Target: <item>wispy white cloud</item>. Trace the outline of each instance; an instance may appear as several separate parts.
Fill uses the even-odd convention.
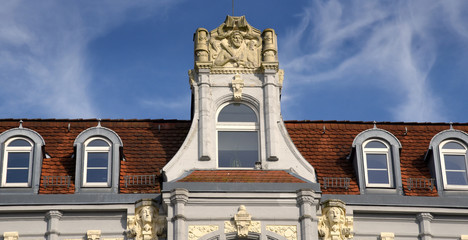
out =
[[[87,54],[87,47],[90,42],[126,20],[137,17],[141,18],[157,14],[163,14],[167,8],[178,2],[166,0],[154,1],[54,1],[50,0],[38,1],[25,1],[7,0],[2,2],[0,10],[0,86],[0,117],[68,117],[72,118],[77,117],[83,118],[96,116],[100,110],[94,108],[91,97],[93,74],[89,65],[89,58]],[[138,9],[138,15],[130,13]]]
[[[392,114],[395,121],[446,121],[441,107],[443,103],[435,90],[431,88],[429,75],[437,58],[439,49],[437,39],[437,27],[450,27],[466,38],[468,30],[466,24],[467,18],[462,12],[467,10],[468,2],[456,1],[362,1],[314,0],[301,14],[299,24],[282,41],[282,62],[289,79],[294,79],[294,87],[303,87],[310,84],[319,85],[323,82],[335,81],[345,84],[365,84],[378,82],[378,86],[394,96],[395,101],[386,107]]]

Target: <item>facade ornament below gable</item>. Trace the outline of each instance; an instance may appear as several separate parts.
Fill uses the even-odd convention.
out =
[[[248,236],[249,232],[252,232],[261,233],[261,225],[259,221],[252,221],[252,216],[247,212],[245,207],[244,205],[240,205],[237,213],[234,217],[234,221],[226,221],[225,224],[225,233],[236,232],[239,238],[244,238]]]
[[[394,233],[392,232],[381,232],[380,236],[380,240],[394,240]]]
[[[158,236],[162,236],[165,230],[166,226],[166,219],[159,215],[159,211],[155,204],[153,200],[149,199],[142,199],[136,203],[135,216],[127,216],[127,229],[126,233],[128,238],[133,238],[136,240],[158,240]]]
[[[190,225],[188,228],[188,240],[196,240],[203,236],[212,232],[218,231],[219,229],[218,225]]]
[[[87,238],[85,239],[90,240],[100,240],[101,236],[101,230],[88,230],[87,233]]]
[[[240,75],[235,75],[234,79],[233,79],[231,84],[232,88],[234,101],[239,102],[242,100],[242,91],[244,86],[244,82]]]
[[[322,203],[322,215],[319,219],[318,233],[322,240],[345,240],[353,238],[353,221],[352,217],[346,217],[346,209],[345,204],[343,201],[336,199],[331,199]]]
[[[273,232],[279,235],[284,237],[288,240],[297,240],[297,226],[293,225],[267,225],[266,228],[267,231]]]
[[[19,239],[19,235],[18,232],[4,232],[3,235],[3,239],[6,240],[17,240]]]

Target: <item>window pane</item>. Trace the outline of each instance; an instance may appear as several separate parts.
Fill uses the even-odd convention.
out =
[[[89,182],[107,182],[107,173],[108,173],[107,169],[88,169],[87,172],[87,177],[86,181]]]
[[[371,168],[384,169],[388,169],[387,166],[387,155],[385,154],[368,154],[366,155],[367,159],[367,168]]]
[[[27,169],[8,169],[7,171],[6,182],[9,183],[26,183],[28,182],[28,178],[29,170]]]
[[[389,184],[388,173],[386,170],[368,170],[368,183],[375,184]]]
[[[467,175],[466,172],[448,172],[448,171],[446,172],[447,184],[452,185],[468,185]]]
[[[381,142],[379,141],[372,141],[368,143],[365,146],[365,148],[387,148],[387,146]]]
[[[8,152],[8,161],[7,168],[16,168],[20,167],[25,168],[29,168],[29,152]]]
[[[90,167],[107,167],[108,165],[108,153],[106,152],[88,152],[87,166]]]
[[[258,134],[256,131],[242,132],[227,131],[218,132],[218,161],[219,167],[244,167],[249,168],[254,167],[256,161],[258,161]]]
[[[92,141],[86,146],[100,147],[104,146],[107,147],[110,145],[105,141],[100,139],[97,139]]]
[[[448,170],[466,170],[465,160],[465,156],[463,155],[444,155],[445,163],[445,168]]]
[[[257,122],[257,117],[254,111],[249,107],[243,104],[229,104],[220,111],[218,118],[218,122]]]
[[[464,149],[466,148],[462,145],[456,142],[450,142],[446,143],[442,148],[445,149]]]
[[[7,146],[13,146],[17,147],[22,146],[31,146],[31,144],[27,141],[23,139],[17,139],[13,141]]]

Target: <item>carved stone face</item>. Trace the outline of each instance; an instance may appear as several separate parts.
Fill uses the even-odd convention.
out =
[[[339,224],[341,216],[341,212],[339,208],[335,207],[331,207],[327,214],[328,220],[331,226],[332,225]]]
[[[143,223],[148,223],[152,222],[152,214],[153,216],[152,210],[149,206],[144,206],[140,212],[140,217]]]
[[[231,35],[231,41],[232,45],[236,48],[239,48],[241,45],[243,41],[243,38],[241,34],[239,33],[235,33]]]

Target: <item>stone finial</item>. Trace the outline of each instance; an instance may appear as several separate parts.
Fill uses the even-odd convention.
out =
[[[166,222],[164,217],[159,217],[159,211],[152,199],[144,199],[137,202],[135,211],[136,215],[127,217],[127,237],[136,239],[137,240],[158,240],[158,235],[162,235],[165,229]]]
[[[3,239],[6,240],[17,240],[19,239],[19,235],[18,232],[4,232],[3,235]]]
[[[87,238],[85,239],[90,240],[100,240],[101,236],[101,230],[88,230],[87,233]]]
[[[276,62],[277,60],[277,40],[276,35],[273,29],[268,28],[264,30],[262,34],[263,38],[263,47],[262,51],[263,61],[268,62]]]
[[[352,239],[353,237],[352,233],[353,229],[353,222],[352,217],[346,217],[346,207],[344,202],[340,200],[336,199],[331,199],[322,203],[322,215],[319,219],[319,224],[318,229],[319,235],[322,240],[343,240]]]
[[[232,81],[231,86],[232,84],[232,89],[234,97],[234,100],[237,102],[241,101],[242,97],[242,91],[244,86],[244,82],[239,75],[235,75],[234,79]]]
[[[195,60],[201,62],[207,62],[209,61],[208,54],[208,38],[209,34],[207,30],[203,28],[198,28],[194,36],[195,54]]]

